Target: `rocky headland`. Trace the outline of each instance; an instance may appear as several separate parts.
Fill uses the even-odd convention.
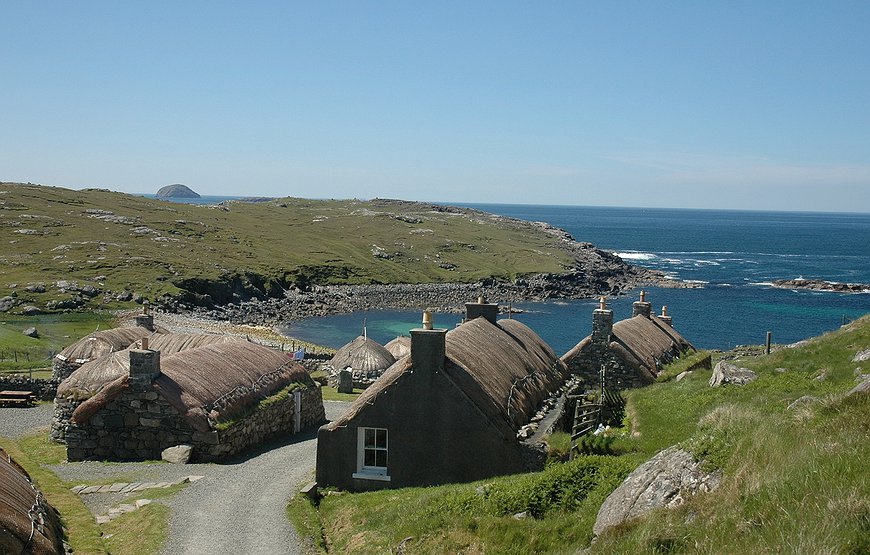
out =
[[[201,198],[201,195],[200,195],[185,185],[181,184],[173,184],[160,188],[155,195],[159,198]]]

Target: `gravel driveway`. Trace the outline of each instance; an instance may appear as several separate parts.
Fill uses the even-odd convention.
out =
[[[53,415],[53,403],[43,403],[32,407],[24,408],[16,408],[0,407],[0,437],[6,437],[15,439],[29,434],[40,428],[45,428],[50,427]]]
[[[289,500],[301,487],[314,479],[316,444],[316,430],[303,434],[299,434],[283,444],[270,445],[240,461],[210,465],[209,472],[199,473],[207,477],[190,485],[167,501],[171,509],[169,540],[163,550],[164,554],[301,554],[300,541],[286,515],[286,506]],[[334,420],[346,410],[350,403],[325,401],[327,419]]]

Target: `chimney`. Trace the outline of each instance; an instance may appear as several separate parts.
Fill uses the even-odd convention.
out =
[[[434,374],[443,371],[446,357],[446,329],[433,329],[432,314],[426,310],[423,314],[423,327],[410,330],[411,342],[411,359],[414,371],[430,374]]]
[[[143,306],[143,313],[135,316],[134,320],[135,320],[137,326],[142,327],[151,331],[155,331],[153,315],[149,314],[149,305],[148,301],[144,301]]]
[[[592,336],[592,342],[595,344],[609,345],[613,326],[613,311],[607,308],[606,303],[606,299],[603,295],[599,300],[599,307],[593,311]]]
[[[666,305],[662,307],[662,313],[658,318],[664,323],[671,327],[672,327],[672,317],[668,315],[668,308]]]
[[[637,317],[635,316],[641,315],[647,318],[650,318],[652,305],[649,301],[648,303],[645,299],[646,292],[641,289],[639,301],[635,301],[632,306],[632,317]]]
[[[130,362],[129,377],[130,385],[135,388],[143,389],[149,386],[153,380],[157,378],[161,373],[160,366],[160,352],[148,349],[148,342],[147,338],[143,338],[142,343],[142,349],[130,349]]]
[[[466,321],[470,321],[481,316],[495,325],[498,312],[498,304],[494,304],[486,303],[483,297],[479,297],[476,303],[465,303],[466,313]]]

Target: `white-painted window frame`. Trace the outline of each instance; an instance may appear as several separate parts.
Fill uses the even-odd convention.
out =
[[[387,465],[389,465],[389,434],[388,429],[384,428],[366,427],[357,427],[357,471],[353,475],[354,478],[370,480],[385,481],[390,481],[390,477],[388,474],[388,466],[371,466],[365,465],[365,453],[366,449],[372,449],[385,452],[387,456]],[[365,443],[365,435],[367,430],[373,430],[377,439],[377,431],[383,431],[385,435],[385,445],[382,447],[376,445],[367,447]]]

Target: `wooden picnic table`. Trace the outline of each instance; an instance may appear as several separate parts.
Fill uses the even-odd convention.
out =
[[[30,405],[35,401],[35,397],[32,391],[5,390],[0,392],[0,405]]]

